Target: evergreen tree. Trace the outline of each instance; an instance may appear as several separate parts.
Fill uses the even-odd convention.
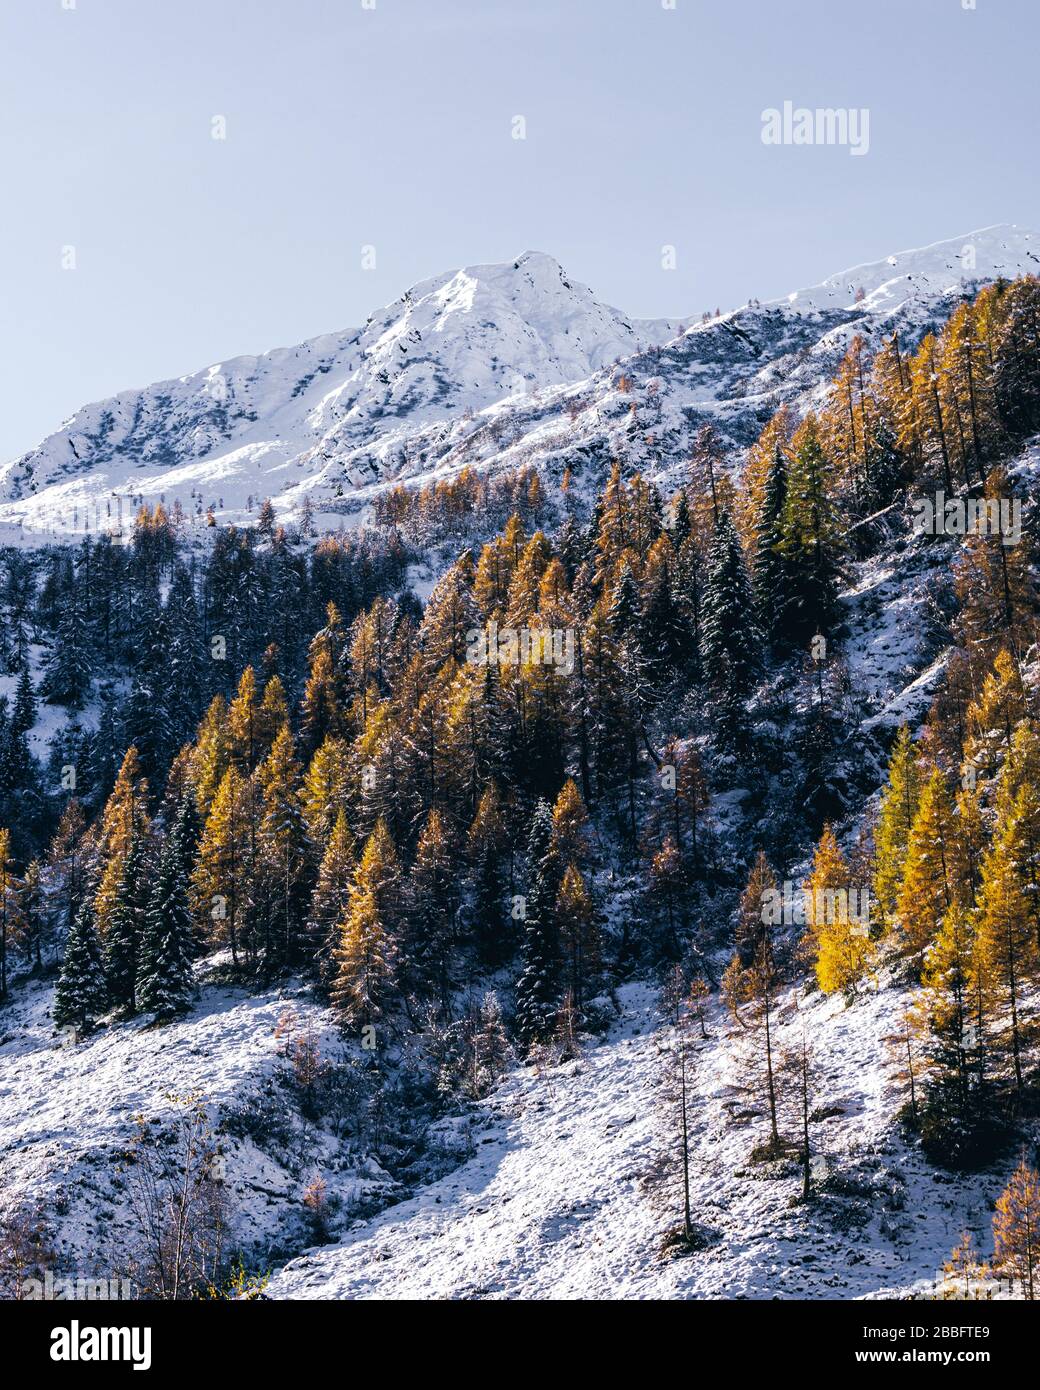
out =
[[[185,798],[175,824],[165,842],[159,858],[156,880],[146,914],[138,964],[137,1005],[142,1012],[152,1014],[159,1022],[166,1022],[189,1010],[193,993],[192,961],[194,950],[191,914],[187,894],[187,882],[184,872],[184,847],[191,833],[190,819],[194,811],[189,800]]]
[[[467,852],[471,864],[474,889],[473,913],[477,952],[482,962],[493,969],[502,965],[512,952],[513,938],[503,905],[503,897],[506,887],[503,866],[507,853],[512,864],[512,847],[506,810],[498,784],[492,779],[485,789],[468,835]]]
[[[144,842],[136,836],[130,844],[110,906],[107,929],[102,944],[103,964],[110,1007],[118,1008],[123,1017],[136,1013],[136,992],[140,950],[147,902],[146,874],[147,866]]]
[[[89,1029],[107,1007],[106,989],[100,949],[95,929],[92,905],[87,901],[82,906],[69,933],[62,968],[55,991],[53,1013],[54,1024],[59,1027],[70,1026],[82,1031]]]
[[[740,543],[728,512],[722,512],[715,529],[709,559],[703,611],[702,646],[707,676],[715,686],[730,689],[738,696],[749,693],[760,664],[759,638],[753,618],[754,605],[749,576]]]
[[[335,951],[339,944],[340,926],[347,904],[355,866],[355,844],[342,806],[325,844],[307,919],[307,931],[319,981],[327,992],[331,988],[335,973]]]
[[[15,882],[10,856],[11,832],[5,828],[0,828],[0,1003],[6,1002],[8,991],[8,950],[11,925],[14,914]]]
[[[752,569],[751,573],[756,613],[760,626],[774,645],[783,637],[783,619],[789,602],[788,561],[781,547],[784,539],[783,521],[785,514],[787,490],[787,462],[782,446],[778,441],[765,479],[760,510],[755,527]]]
[[[555,904],[562,953],[566,964],[566,985],[579,1019],[589,994],[595,993],[595,984],[600,965],[601,945],[596,909],[582,874],[575,863],[571,862],[565,870]]]
[[[454,847],[444,818],[436,808],[430,811],[420,836],[408,883],[408,975],[421,995],[436,994],[442,1015],[450,1016],[451,991],[454,980],[454,921],[458,898]]]
[[[14,737],[27,735],[34,725],[36,718],[36,700],[28,660],[24,660],[20,666],[14,706],[12,711],[9,728]]]
[[[794,453],[788,477],[783,516],[783,539],[779,547],[786,566],[786,599],[782,614],[782,632],[793,645],[806,645],[816,633],[828,633],[836,618],[839,580],[843,550],[842,530],[829,482],[829,465],[823,449],[815,416],[809,415],[797,432],[793,443]]]
[[[539,801],[532,819],[528,843],[529,880],[525,903],[521,971],[516,987],[516,1026],[519,1039],[526,1050],[550,1036],[559,1001],[560,969],[558,931],[555,907],[560,878],[558,861],[552,847],[552,813],[547,802]]]
[[[74,594],[68,594],[62,608],[52,645],[44,663],[41,693],[47,703],[64,705],[73,710],[83,709],[91,688],[92,668],[85,624]]]

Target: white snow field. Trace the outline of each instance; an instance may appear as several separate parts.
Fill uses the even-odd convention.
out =
[[[709,1042],[700,1045],[692,1106],[693,1215],[714,1242],[702,1251],[677,1258],[661,1257],[660,1238],[682,1215],[674,1110],[661,1093],[667,1068],[667,1043],[650,990],[634,984],[620,990],[622,1015],[609,1040],[547,1075],[524,1068],[509,1079],[480,1107],[487,1126],[470,1161],[410,1199],[359,1225],[342,1245],[309,1251],[276,1273],[267,1291],[274,1298],[365,1299],[568,1299],[855,1298],[929,1292],[962,1227],[971,1226],[985,1249],[991,1199],[1001,1189],[994,1174],[962,1179],[935,1171],[904,1145],[890,1122],[900,1102],[895,1066],[882,1041],[898,1027],[903,991],[890,986],[847,1007],[839,1000],[790,992],[784,1000],[782,1037],[796,1041],[804,1024],[824,1076],[815,1103],[829,1117],[812,1125],[815,1177],[827,1188],[809,1208],[797,1202],[802,1180],[796,1164],[762,1166],[747,1162],[752,1148],[767,1137],[764,1102],[742,1088],[743,1070],[718,1014],[709,1023]]]
[[[173,1097],[202,1096],[214,1116],[270,1077],[279,1060],[277,1025],[288,1008],[327,1045],[332,1038],[327,1011],[314,1007],[289,988],[252,994],[242,990],[204,985],[192,1014],[161,1029],[140,1022],[112,1024],[73,1046],[63,1045],[50,1017],[53,986],[30,981],[18,985],[0,1023],[0,1210],[41,1204],[56,1233],[58,1254],[81,1275],[123,1272],[97,1269],[98,1260],[123,1260],[138,1241],[121,1171],[137,1117],[168,1122],[178,1111]],[[319,1165],[331,1193],[347,1202],[388,1183],[377,1167],[312,1127],[305,1137],[307,1162],[261,1150],[249,1139],[222,1139],[238,1240],[260,1253],[282,1240],[300,1241],[303,1185]]]

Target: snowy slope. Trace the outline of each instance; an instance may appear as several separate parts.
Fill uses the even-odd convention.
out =
[[[259,994],[204,984],[196,1009],[182,1020],[157,1030],[138,1022],[113,1025],[74,1046],[63,1046],[50,1018],[53,986],[30,981],[17,985],[0,1024],[0,1211],[41,1203],[55,1228],[62,1262],[86,1277],[100,1257],[123,1260],[137,1241],[121,1169],[137,1115],[168,1122],[177,1109],[170,1098],[200,1094],[215,1119],[269,1080],[280,1061],[276,1027],[289,1006],[329,1052],[339,1045],[328,1014],[286,988]],[[303,1224],[302,1187],[319,1165],[332,1193],[346,1204],[368,1191],[390,1185],[388,1178],[312,1125],[306,1134],[304,1162],[287,1152],[262,1149],[249,1136],[222,1140],[236,1236],[259,1260],[270,1247],[299,1246]]]
[[[998,275],[1014,276],[1037,268],[1036,236],[1014,226],[997,226],[860,266],[770,304],[753,303],[706,323],[638,322],[599,302],[546,254],[528,252],[513,263],[468,267],[418,284],[359,329],[317,338],[298,346],[217,364],[196,373],[86,406],[34,450],[0,468],[0,538],[70,536],[127,521],[135,500],[178,502],[197,526],[210,505],[222,519],[248,521],[263,497],[271,496],[280,515],[291,516],[308,496],[317,513],[354,512],[395,479],[419,480],[468,466],[494,470],[535,462],[551,481],[567,463],[574,469],[612,455],[628,458],[653,476],[675,467],[700,420],[711,417],[736,449],[747,445],[782,400],[807,404],[820,390],[856,332],[874,342],[897,327],[908,341],[945,316],[963,291]]]
[[[609,1039],[547,1077],[524,1068],[513,1075],[481,1106],[488,1127],[469,1162],[410,1199],[357,1226],[343,1245],[313,1250],[277,1272],[268,1290],[272,1298],[437,1299],[859,1298],[929,1290],[964,1225],[987,1247],[990,1198],[1000,1190],[1002,1173],[960,1179],[931,1169],[893,1130],[890,1117],[902,1099],[882,1040],[898,1026],[904,992],[888,980],[847,1009],[841,1000],[789,991],[782,1002],[781,1042],[796,1043],[804,1023],[824,1073],[815,1105],[828,1116],[812,1126],[819,1200],[807,1208],[796,1202],[802,1182],[797,1164],[755,1165],[748,1155],[767,1135],[763,1104],[742,1089],[745,1070],[718,1011],[708,1023],[709,1041],[700,1044],[692,1104],[692,1209],[709,1242],[703,1251],[679,1258],[662,1258],[660,1240],[682,1215],[674,1111],[664,1095],[668,1039],[650,991],[637,984],[620,990],[621,1018]]]

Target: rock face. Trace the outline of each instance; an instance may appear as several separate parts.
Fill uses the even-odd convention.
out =
[[[418,284],[359,328],[254,357],[242,357],[84,407],[37,448],[0,468],[0,540],[59,538],[117,526],[138,500],[179,504],[199,526],[208,507],[222,520],[247,521],[267,495],[282,518],[296,514],[307,497],[316,513],[358,512],[388,482],[453,473],[465,466],[494,471],[534,463],[550,482],[566,465],[592,468],[594,485],[610,457],[622,457],[656,477],[680,468],[698,424],[710,417],[734,448],[746,447],[781,400],[807,405],[822,388],[854,333],[873,342],[897,329],[909,343],[945,316],[960,294],[1000,275],[1013,277],[1038,267],[1038,238],[1016,227],[999,226],[853,268],[777,302],[753,303],[706,322],[633,320],[599,301],[549,256],[529,251],[511,263],[463,268]]]

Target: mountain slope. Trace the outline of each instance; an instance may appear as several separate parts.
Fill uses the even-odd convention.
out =
[[[357,330],[331,334],[257,357],[243,357],[85,407],[34,450],[0,468],[0,535],[5,539],[119,528],[137,500],[180,505],[197,527],[210,506],[221,519],[247,521],[267,495],[283,518],[297,514],[305,499],[327,519],[363,508],[375,491],[398,479],[418,480],[470,466],[493,471],[533,462],[551,477],[606,457],[623,456],[652,476],[668,473],[685,454],[698,423],[710,417],[735,449],[747,446],[782,400],[807,403],[821,389],[855,332],[874,343],[897,328],[909,342],[946,315],[962,292],[999,275],[1014,276],[1037,268],[1036,237],[1013,226],[997,226],[854,268],[781,300],[745,307],[687,328],[675,321],[636,322],[600,303],[547,255],[529,252],[510,264],[469,267],[420,283]]]
[[[962,1177],[937,1173],[901,1138],[889,1119],[900,1102],[896,1062],[885,1056],[881,1039],[897,1031],[904,991],[888,978],[883,989],[846,1008],[840,999],[788,990],[779,1007],[781,1044],[795,1044],[804,1026],[826,1068],[816,1103],[823,1117],[812,1126],[818,1200],[807,1208],[796,1203],[802,1177],[796,1160],[759,1164],[750,1155],[768,1131],[763,1104],[743,1087],[744,1073],[719,1010],[708,1021],[709,1040],[698,1044],[691,1101],[692,1209],[706,1248],[679,1259],[662,1257],[661,1240],[682,1214],[674,1113],[666,1098],[668,1035],[651,992],[637,984],[620,990],[621,1015],[609,1038],[547,1076],[525,1068],[512,1075],[480,1108],[487,1132],[477,1129],[474,1155],[458,1169],[368,1222],[359,1222],[343,1244],[310,1251],[275,1273],[268,1295],[293,1299],[523,1299],[856,1298],[929,1292],[962,1228],[972,1226],[985,1248],[991,1197],[1007,1178],[993,1174]]]

